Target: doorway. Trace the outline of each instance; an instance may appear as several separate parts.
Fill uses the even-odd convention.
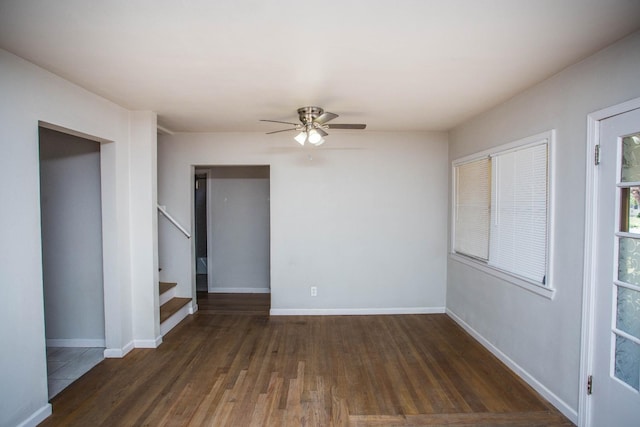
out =
[[[196,168],[195,183],[197,187],[195,195],[195,228],[197,232],[205,227],[198,224],[206,205],[206,237],[207,283],[206,291],[198,287],[199,297],[207,296],[209,302],[204,305],[211,306],[211,300],[221,301],[225,299],[236,302],[247,302],[261,293],[260,300],[269,299],[270,287],[270,166],[208,166]],[[203,252],[202,243],[203,238],[196,238],[196,263]],[[206,185],[201,184],[206,175]],[[202,203],[201,198],[206,198],[206,202]]]
[[[43,285],[49,397],[52,397],[102,360],[105,346],[105,327],[102,238],[102,203],[101,188],[100,143],[47,128],[39,127],[40,191]]]
[[[592,180],[593,188],[592,212],[593,218],[587,222],[587,238],[591,240],[591,257],[586,258],[587,264],[592,263],[585,272],[587,286],[584,321],[586,330],[583,363],[584,388],[582,394],[581,424],[593,426],[618,425],[635,425],[640,417],[640,108],[638,104],[634,110],[629,109],[603,115],[592,129],[598,147]]]
[[[207,170],[203,171],[196,171],[195,178],[195,193],[194,195],[195,205],[194,209],[195,215],[194,223],[195,227],[195,249],[196,291],[201,292],[208,292],[208,251],[207,244],[208,240],[207,233],[207,219],[208,213],[207,200],[207,186],[209,174]]]

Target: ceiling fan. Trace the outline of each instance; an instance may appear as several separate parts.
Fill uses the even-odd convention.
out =
[[[308,142],[314,145],[318,146],[324,143],[324,139],[328,134],[326,129],[365,129],[367,124],[332,124],[328,122],[340,116],[330,112],[325,112],[322,108],[314,106],[301,107],[297,111],[299,116],[300,124],[289,122],[273,120],[261,120],[259,121],[287,124],[294,126],[293,128],[286,129],[269,132],[266,134],[271,134],[290,131],[299,131],[299,134],[294,138],[301,146]]]

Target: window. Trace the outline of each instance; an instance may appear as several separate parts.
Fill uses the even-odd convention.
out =
[[[456,196],[455,203],[455,252],[484,260],[488,260],[489,246],[490,192],[490,158],[485,158],[461,164],[455,167]]]
[[[549,192],[550,149],[554,131],[551,131],[464,158],[453,162],[453,221],[452,252],[508,275],[521,282],[548,287]]]

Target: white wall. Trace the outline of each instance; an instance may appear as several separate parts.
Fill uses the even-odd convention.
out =
[[[193,224],[193,165],[271,165],[271,306],[275,313],[291,313],[301,310],[307,313],[364,310],[382,312],[442,310],[445,304],[446,231],[447,199],[447,141],[444,133],[380,133],[366,132],[333,132],[321,149],[301,147],[289,136],[252,133],[180,134],[158,137],[158,199],[182,224]],[[180,292],[188,295],[193,290],[192,243],[165,221],[159,223],[160,256],[165,276],[179,282]],[[318,297],[310,297],[310,286],[318,286]]]
[[[556,170],[553,226],[556,233],[552,246],[554,256],[550,282],[556,289],[555,299],[550,300],[500,280],[452,259],[448,261],[447,309],[520,368],[547,396],[575,422],[578,407],[582,289],[585,213],[586,156],[592,156],[586,150],[586,118],[588,113],[640,96],[640,32],[577,64],[508,101],[450,131],[449,160],[552,129],[557,129]]]
[[[215,167],[210,169],[210,178],[208,187],[210,196],[209,232],[208,243],[211,250],[210,287],[209,292],[225,292],[264,293],[270,291],[270,258],[269,177],[268,167]]]
[[[154,313],[142,312],[143,307],[135,307],[132,292],[131,250],[138,245],[137,240],[148,238],[142,234],[132,234],[130,230],[148,230],[150,215],[134,216],[139,209],[152,210],[142,202],[131,208],[130,182],[148,182],[146,189],[153,189],[153,165],[148,163],[145,170],[150,179],[132,179],[131,171],[137,168],[138,158],[131,160],[129,127],[131,122],[155,128],[154,115],[148,114],[130,119],[128,111],[7,52],[0,49],[0,140],[3,148],[0,157],[0,230],[0,342],[3,348],[0,364],[0,426],[12,426],[25,422],[34,424],[49,413],[46,371],[40,217],[38,136],[38,121],[46,122],[46,127],[70,129],[102,144],[100,161],[102,194],[103,278],[104,286],[106,355],[120,356],[133,347],[133,310],[138,317],[153,318]],[[152,157],[152,136],[142,142],[147,145],[147,154],[140,157]],[[153,335],[141,338],[153,340]],[[144,264],[137,268],[150,268]]]
[[[132,316],[134,347],[155,348],[161,343],[159,316],[158,259],[157,220],[157,118],[154,112],[131,112],[130,117],[130,126],[129,130],[131,167],[130,174],[130,189],[131,221],[137,225],[131,229]]]
[[[102,237],[100,169],[100,143],[65,134],[45,128],[40,128],[40,182],[44,295],[45,299],[46,335],[48,343],[55,346],[104,346],[105,337],[102,258]]]

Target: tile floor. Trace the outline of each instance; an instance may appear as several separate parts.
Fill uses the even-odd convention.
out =
[[[49,399],[52,398],[69,385],[103,360],[104,348],[57,347],[47,347],[47,361],[48,377]]]

